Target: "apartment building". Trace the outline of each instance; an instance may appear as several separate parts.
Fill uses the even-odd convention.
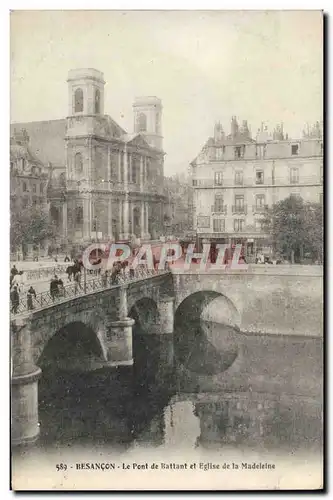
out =
[[[263,232],[262,215],[266,208],[291,195],[302,197],[307,202],[323,202],[323,138],[322,125],[318,122],[312,127],[303,132],[303,138],[292,140],[284,133],[282,125],[278,125],[271,134],[263,124],[253,139],[246,120],[239,126],[236,117],[232,117],[230,134],[226,135],[220,123],[215,124],[213,137],[209,138],[199,154],[190,164],[191,180],[193,191],[193,223],[199,242],[238,244],[242,243],[250,262],[258,251],[269,252],[269,235]]]

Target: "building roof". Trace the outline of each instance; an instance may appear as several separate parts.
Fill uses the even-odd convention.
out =
[[[11,136],[13,135],[15,130],[25,129],[29,137],[29,149],[34,156],[40,161],[46,165],[50,162],[55,165],[65,165],[65,145],[64,140],[66,132],[66,119],[41,121],[22,123],[11,123]]]
[[[16,160],[22,158],[24,158],[30,162],[30,163],[39,165],[43,165],[43,164],[30,150],[27,146],[15,143],[11,143],[10,146],[10,159]]]

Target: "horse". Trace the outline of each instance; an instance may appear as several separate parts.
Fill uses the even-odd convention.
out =
[[[76,260],[74,264],[75,265],[68,266],[66,270],[66,273],[68,277],[69,281],[71,281],[72,275],[74,279],[75,277],[75,275],[79,272],[80,272],[83,266],[83,264],[81,260],[80,262]]]

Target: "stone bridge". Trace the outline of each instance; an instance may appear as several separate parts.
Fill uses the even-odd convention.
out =
[[[145,332],[154,335],[173,335],[174,323],[187,318],[195,319],[204,314],[206,319],[237,327],[241,332],[307,336],[322,336],[323,275],[321,269],[313,268],[312,272],[289,267],[285,270],[269,267],[269,269],[226,272],[213,275],[208,274],[167,272],[68,300],[12,319],[11,324],[12,358],[12,444],[22,444],[35,439],[38,435],[38,379],[45,364],[52,358],[56,363],[82,361],[82,357],[91,362],[91,369],[102,367],[115,367],[133,364],[132,328],[135,323],[139,324]],[[209,304],[216,300],[217,307],[210,308]]]
[[[255,266],[252,270],[221,272],[216,274],[192,272],[182,273],[174,273],[175,308],[177,316],[186,311],[186,315],[200,317],[204,310],[212,300],[219,298],[218,307],[214,308],[214,315],[210,316],[209,309],[205,315],[205,319],[217,320],[222,323],[238,327],[242,332],[253,333],[313,336],[322,336],[323,326],[323,275],[321,266]]]

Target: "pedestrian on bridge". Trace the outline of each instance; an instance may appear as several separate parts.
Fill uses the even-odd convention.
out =
[[[108,284],[108,271],[106,270],[102,277],[103,286],[106,288]]]
[[[12,290],[10,296],[12,305],[11,312],[15,314],[16,314],[19,306],[19,294],[17,288],[17,286],[15,285]]]
[[[36,292],[35,290],[31,285],[27,293],[27,306],[28,310],[32,310],[34,308],[33,305],[33,296],[34,296],[36,300]]]
[[[76,273],[74,277],[75,285],[75,294],[77,293],[79,288],[82,289],[81,280],[81,273],[80,271],[76,272]]]
[[[18,271],[15,264],[14,264],[10,271],[11,275],[16,276],[14,275],[18,274]]]
[[[12,286],[14,278],[18,273],[18,271],[15,265],[15,263],[11,269],[10,274],[10,286]]]
[[[25,283],[25,276],[23,271],[21,271],[19,272],[13,276],[13,278],[11,282],[11,286],[16,286],[18,291],[18,292],[22,291],[23,287]]]
[[[50,294],[52,298],[53,302],[57,296],[59,292],[58,287],[58,278],[56,275],[55,277],[51,279],[50,286]]]

